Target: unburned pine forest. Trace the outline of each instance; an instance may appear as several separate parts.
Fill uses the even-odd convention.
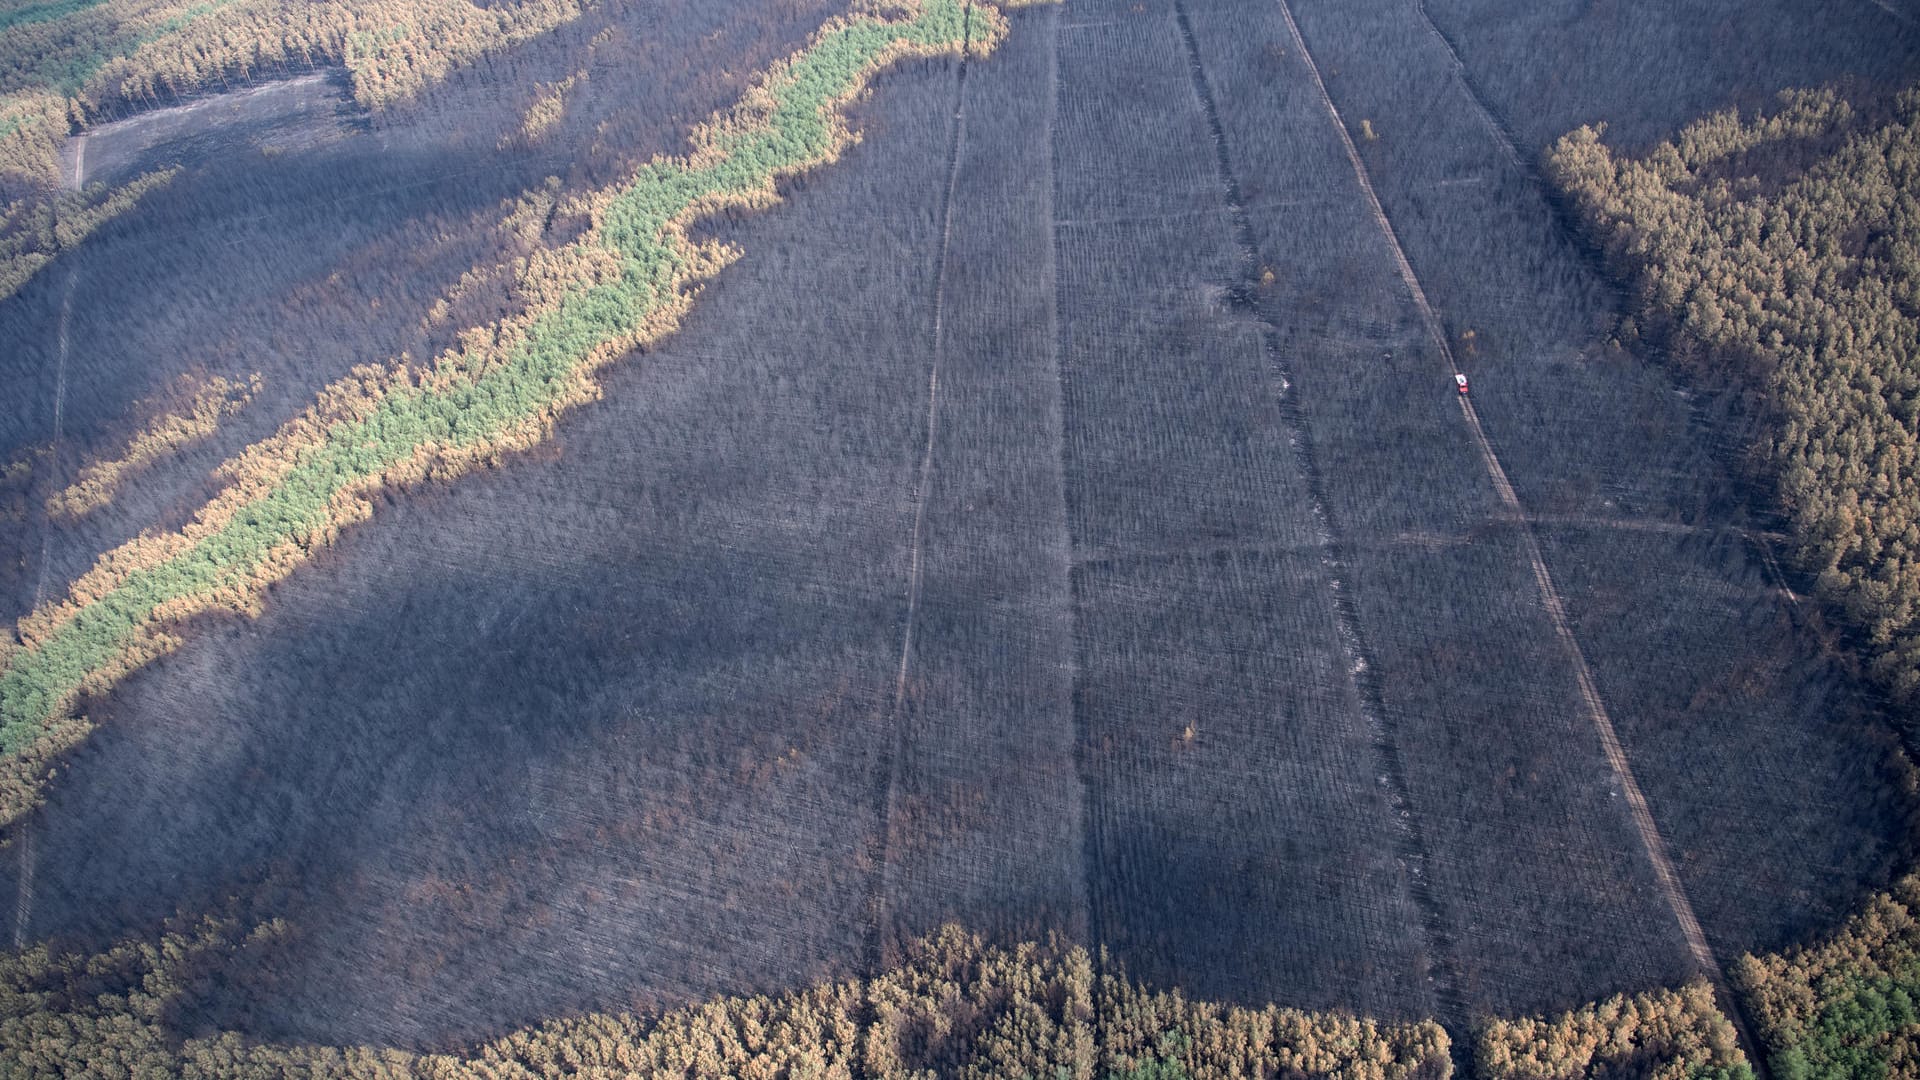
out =
[[[1920,9],[1907,0],[999,0],[0,1],[0,855],[0,1077],[929,1077],[1804,1080],[1920,1075],[1919,747]]]

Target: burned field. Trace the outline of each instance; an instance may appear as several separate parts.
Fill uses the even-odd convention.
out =
[[[1436,0],[1417,6],[1456,51],[1468,77],[1519,143],[1537,153],[1573,127],[1603,119],[1620,145],[1639,149],[1665,138],[1697,117],[1734,106],[1748,112],[1770,104],[1778,90],[1837,84],[1856,94],[1882,94],[1908,87],[1913,82],[1920,12],[1901,0],[1771,0],[1746,6],[1737,16],[1708,0],[1687,0],[1657,7],[1628,3],[1557,0],[1533,5],[1505,0]],[[1544,54],[1556,57],[1552,64],[1536,62]]]
[[[358,365],[439,353],[462,331],[512,302],[498,280],[470,289],[437,318],[433,310],[470,271],[521,251],[518,223],[503,224],[516,197],[546,194],[549,175],[567,192],[600,183],[683,141],[687,125],[736,99],[752,71],[793,48],[826,17],[821,7],[780,5],[755,21],[730,20],[725,8],[613,4],[573,27],[495,60],[492,81],[477,71],[461,72],[417,102],[372,117],[337,99],[326,107],[312,99],[334,83],[290,93],[254,95],[255,109],[206,105],[199,113],[241,118],[138,149],[142,137],[169,118],[134,117],[87,139],[88,179],[184,164],[187,171],[44,272],[0,312],[11,347],[0,360],[19,405],[0,416],[5,466],[24,465],[7,486],[8,510],[25,518],[0,535],[0,607],[15,620],[83,573],[99,553],[152,526],[174,526],[213,491],[209,471],[309,407],[318,392]],[[45,501],[75,479],[85,461],[114,455],[144,423],[177,377],[220,375],[242,381],[257,371],[264,390],[214,436],[155,466],[115,504],[79,521],[43,521]],[[588,70],[573,113],[537,144],[512,141],[534,87]],[[130,151],[125,164],[114,163],[116,143]]]
[[[1597,116],[1661,137],[1680,119],[1757,90],[1709,70],[1662,102],[1615,102],[1578,71],[1554,86],[1548,120],[1520,109],[1543,77],[1505,54],[1493,5],[1314,0],[1076,0],[1015,11],[991,53],[904,61],[848,108],[861,141],[835,163],[784,182],[781,206],[708,216],[693,231],[742,252],[701,291],[678,331],[616,362],[545,442],[485,469],[400,490],[268,592],[260,616],[200,615],[178,649],[86,701],[97,730],[70,755],[0,862],[14,942],[109,943],[177,912],[225,908],[291,928],[194,989],[180,1026],[279,1041],[454,1049],[551,1017],[781,990],[883,970],[948,921],[1008,942],[1059,934],[1136,976],[1206,998],[1469,1025],[1704,977],[1833,924],[1907,857],[1888,715],[1830,655],[1732,467],[1742,433],[1613,336],[1620,301],[1549,199],[1532,166],[1544,141]],[[6,611],[22,617],[141,529],[179,526],[208,495],[214,466],[274,431],[356,363],[434,354],[506,301],[496,281],[427,316],[469,268],[513,252],[512,198],[600,186],[664,152],[833,13],[824,6],[607,5],[388,116],[329,116],[324,140],[236,128],[193,144],[181,176],[0,306],[18,404],[0,417],[0,451],[33,464],[0,537]],[[111,506],[78,522],[52,516],[45,502],[180,374],[261,372],[261,391],[210,437],[143,473]],[[1862,21],[1834,15],[1804,30],[1793,81],[1910,79],[1913,51],[1896,34],[1849,68]],[[558,128],[527,136],[522,111],[580,70]],[[1719,16],[1682,7],[1663,15],[1690,41]]]

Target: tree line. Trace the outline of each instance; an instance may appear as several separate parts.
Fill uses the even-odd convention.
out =
[[[128,941],[96,954],[56,954],[41,946],[0,959],[0,1054],[11,1076],[68,1080],[149,1075],[216,1080],[295,1076],[381,1080],[531,1080],[562,1077],[819,1078],[1038,1077],[1078,1080],[1113,1077],[1287,1077],[1299,1080],[1443,1080],[1451,1074],[1447,1034],[1432,1022],[1393,1024],[1350,1016],[1188,1001],[1177,993],[1147,989],[1117,971],[1099,973],[1087,950],[1054,942],[996,946],[952,926],[911,947],[900,965],[869,980],[833,982],[777,996],[726,997],[656,1015],[600,1012],[523,1029],[460,1054],[417,1054],[382,1048],[258,1044],[232,1032],[183,1039],[174,1026],[199,986],[236,961],[258,962],[288,928],[277,921],[246,928],[233,919],[209,918],[168,927],[153,940]]]
[[[588,0],[527,0],[491,5],[461,0],[339,0],[293,4],[270,0],[102,0],[45,6],[49,17],[9,22],[0,15],[0,300],[15,291],[43,265],[104,220],[130,207],[144,187],[100,188],[81,206],[62,194],[60,152],[70,132],[102,119],[284,71],[334,64],[347,70],[356,102],[375,110],[408,98],[460,66],[578,18]],[[60,234],[52,223],[63,218],[89,222]]]
[[[100,227],[132,207],[146,193],[171,181],[179,170],[170,168],[149,172],[121,185],[94,184],[79,192],[49,192],[43,199],[21,198],[0,209],[0,301],[13,294],[61,251],[75,246]]]
[[[1111,959],[1056,940],[1000,945],[953,925],[906,946],[897,965],[870,978],[823,983],[783,994],[722,997],[662,1013],[596,1013],[547,1021],[455,1053],[414,1053],[383,1047],[262,1044],[233,1031],[186,1037],[179,1028],[201,992],[240,965],[270,965],[289,927],[279,919],[251,925],[224,916],[173,920],[148,939],[127,940],[93,953],[56,951],[44,944],[0,957],[0,1056],[15,1077],[73,1080],[148,1075],[217,1080],[294,1076],[380,1080],[556,1080],[561,1077],[822,1078],[1125,1080],[1284,1078],[1295,1080],[1450,1080],[1450,1035],[1435,1021],[1389,1022],[1347,1014],[1197,1001],[1134,981]],[[1891,1080],[1920,1073],[1920,876],[1910,876],[1877,897],[1829,939],[1782,954],[1740,959],[1733,978],[1780,1080]],[[1473,1067],[1480,1080],[1751,1080],[1753,1073],[1707,982],[1622,995],[1552,1016],[1486,1020],[1474,1034]]]
[[[1622,334],[1661,342],[1692,378],[1743,396],[1762,425],[1752,458],[1791,523],[1801,562],[1815,572],[1821,593],[1864,632],[1870,670],[1910,710],[1920,697],[1920,88],[1859,109],[1830,90],[1787,92],[1774,113],[1745,119],[1730,111],[1701,120],[1639,159],[1617,156],[1602,142],[1603,128],[1581,128],[1560,140],[1548,157],[1549,173],[1636,292],[1637,310]],[[1873,899],[1831,938],[1799,949],[1739,961],[1733,977],[1779,1080],[1920,1076],[1920,876],[1909,876]]]
[[[202,379],[184,373],[170,386],[168,396],[177,404],[173,410],[163,410],[158,402],[143,402],[141,408],[156,415],[128,441],[116,457],[100,456],[86,465],[72,484],[48,498],[46,509],[51,516],[77,518],[111,503],[117,491],[126,481],[155,462],[215,433],[223,419],[238,414],[261,388],[261,377],[257,372],[246,383],[214,375]]]
[[[455,1053],[414,1053],[383,1047],[262,1044],[233,1031],[187,1037],[178,1029],[201,991],[238,965],[269,965],[288,927],[278,919],[249,926],[230,916],[170,922],[152,938],[125,941],[96,953],[62,953],[41,945],[0,958],[0,1060],[15,1065],[9,1076],[77,1080],[147,1074],[218,1080],[293,1076],[379,1080],[549,1080],[563,1077],[822,1078],[1125,1080],[1284,1079],[1295,1080],[1448,1080],[1453,1074],[1449,1033],[1433,1021],[1393,1023],[1343,1013],[1229,1005],[1139,984],[1109,958],[1056,940],[998,945],[952,924],[906,947],[897,965],[870,978],[823,983],[783,994],[723,997],[660,1013],[596,1013],[547,1021]],[[1778,956],[1742,959],[1735,976],[1783,1080],[1853,1080],[1914,1075],[1918,881],[1908,878],[1826,943]],[[1474,1074],[1488,1080],[1752,1080],[1752,1072],[1708,983],[1619,995],[1556,1016],[1489,1020],[1475,1033]]]
[[[1743,119],[1733,111],[1705,118],[1640,159],[1617,156],[1601,141],[1603,128],[1582,128],[1561,139],[1548,156],[1549,173],[1636,291],[1639,311],[1624,333],[1661,339],[1692,376],[1734,389],[1753,402],[1765,430],[1753,454],[1790,522],[1801,562],[1816,574],[1820,592],[1865,633],[1871,670],[1908,707],[1920,699],[1920,196],[1920,90],[1908,90],[1883,108],[1860,113],[1832,91],[1788,92],[1774,115]]]
[[[1883,1080],[1920,1075],[1920,875],[1908,875],[1880,894],[1825,940],[1775,955],[1743,957],[1732,975],[1766,1048],[1773,1075],[1780,1080]]]

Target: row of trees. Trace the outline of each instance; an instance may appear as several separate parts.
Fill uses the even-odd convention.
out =
[[[379,108],[410,95],[485,54],[547,32],[579,16],[584,0],[518,0],[508,4],[483,5],[464,0],[345,0],[293,5],[266,0],[230,0],[223,4],[180,4],[181,11],[163,24],[167,32],[143,36],[135,47],[103,63],[85,85],[73,93],[79,115],[87,117],[190,93],[218,83],[298,67],[340,63],[350,71],[355,99],[368,108]]]
[[[134,206],[148,192],[169,182],[178,172],[171,168],[146,173],[118,187],[95,183],[83,191],[50,193],[42,199],[25,198],[8,203],[0,212],[0,301],[14,293],[44,267],[58,251],[77,245],[97,229]]]
[[[295,4],[266,0],[105,0],[60,8],[58,17],[9,24],[0,15],[0,300],[11,294],[65,246],[77,242],[99,222],[57,236],[53,221],[77,217],[72,195],[62,196],[61,152],[70,131],[104,117],[284,70],[330,64],[347,68],[357,102],[379,109],[410,96],[481,56],[542,34],[577,17],[587,0],[525,0],[489,6],[464,0],[336,0]],[[90,204],[124,211],[137,195],[122,188],[91,193]]]
[[[1817,572],[1821,591],[1864,629],[1871,643],[1873,669],[1905,704],[1920,701],[1920,197],[1920,89],[1900,94],[1881,118],[1865,118],[1830,91],[1788,93],[1776,115],[1744,121],[1734,113],[1709,117],[1639,161],[1615,157],[1600,140],[1602,131],[1585,127],[1561,139],[1549,156],[1550,173],[1603,242],[1616,267],[1637,284],[1641,322],[1666,338],[1695,376],[1743,390],[1757,402],[1768,426],[1757,455],[1790,518],[1803,561]]]
[[[1711,985],[1698,980],[1681,988],[1620,995],[1554,1017],[1491,1021],[1482,1028],[1475,1048],[1476,1074],[1484,1080],[1581,1080],[1588,1077],[1641,1078],[1648,1080],[1752,1080],[1752,1071],[1739,1047],[1733,1026],[1716,1006]]]
[[[248,929],[232,919],[205,919],[93,954],[56,954],[41,946],[0,958],[0,1057],[18,1077],[184,1076],[199,1079],[291,1076],[425,1080],[531,1080],[564,1077],[705,1077],[1074,1078],[1338,1078],[1342,1080],[1445,1080],[1452,1075],[1449,1035],[1435,1022],[1392,1024],[1343,1014],[1221,1005],[1141,986],[1118,971],[1102,971],[1085,949],[1054,942],[996,946],[951,925],[908,948],[900,965],[869,980],[823,984],[783,995],[724,998],[658,1015],[590,1014],[520,1030],[461,1055],[418,1055],[384,1048],[258,1045],[232,1032],[183,1040],[175,1024],[196,989],[233,964],[260,963],[287,929],[276,921]],[[1875,900],[1829,941],[1776,956],[1742,958],[1734,976],[1781,1080],[1883,1080],[1920,1074],[1920,879],[1908,878]],[[1750,1080],[1753,1074],[1706,982],[1623,995],[1552,1017],[1490,1021],[1477,1034],[1474,1071],[1485,1080]]]
[[[1118,974],[1097,974],[1085,949],[1029,943],[1003,949],[953,927],[912,948],[902,965],[870,981],[830,983],[783,995],[725,998],[655,1016],[595,1013],[516,1032],[464,1055],[418,1055],[376,1048],[256,1045],[233,1033],[182,1040],[173,1024],[198,983],[271,947],[286,928],[274,922],[245,931],[233,920],[209,920],[168,929],[156,941],[126,943],[95,955],[51,955],[43,946],[0,960],[0,1060],[10,1064],[9,1076],[71,1080],[149,1074],[204,1079],[300,1076],[404,1080],[521,1080],[639,1076],[704,1078],[851,1077],[923,1078],[1280,1077],[1356,1080],[1443,1080],[1451,1074],[1447,1035],[1434,1023],[1392,1025],[1347,1016],[1221,1006],[1148,990]]]
[[[536,98],[523,114],[521,126],[516,134],[501,136],[500,145],[504,149],[517,138],[522,144],[531,145],[541,139],[564,114],[569,94],[576,84],[587,76],[587,72],[582,70],[556,83],[539,85]]]
[[[142,404],[141,410],[156,415],[128,441],[116,457],[103,457],[86,465],[73,483],[48,499],[48,514],[76,518],[110,503],[121,484],[145,468],[188,445],[213,435],[224,418],[238,414],[260,389],[261,379],[257,372],[249,382],[239,382],[215,375],[203,380],[186,373],[179,377],[164,400]]]

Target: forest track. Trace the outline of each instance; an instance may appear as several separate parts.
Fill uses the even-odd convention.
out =
[[[1077,568],[1107,568],[1240,557],[1257,558],[1286,558],[1306,555],[1320,557],[1327,553],[1326,542],[1316,539],[1303,542],[1203,542],[1167,547],[1141,548],[1130,550],[1092,550],[1076,556],[1073,565]],[[1454,533],[1420,532],[1403,532],[1391,535],[1359,538],[1343,534],[1340,539],[1340,550],[1349,553],[1359,550],[1386,551],[1464,546],[1475,542],[1475,533],[1463,531]]]
[[[1283,368],[1280,329],[1254,299],[1261,258],[1219,114],[1187,10],[1187,0],[1174,0],[1174,12],[1187,54],[1194,92],[1210,130],[1216,167],[1240,255],[1242,279],[1231,287],[1231,307],[1259,323],[1272,404],[1293,451],[1295,469],[1306,487],[1314,529],[1327,569],[1326,584],[1345,671],[1378,763],[1398,861],[1405,875],[1408,897],[1420,919],[1427,986],[1436,1015],[1449,1030],[1466,1031],[1469,1024],[1446,916],[1430,874],[1431,854],[1420,817],[1412,802],[1407,774],[1379,680],[1377,667],[1354,600],[1343,583],[1351,579],[1344,538],[1331,510],[1325,479],[1318,465],[1296,395],[1290,393],[1291,373]],[[1467,1046],[1463,1041],[1451,1049],[1455,1070],[1465,1076]]]
[[[1874,6],[1878,8],[1904,26],[1911,28],[1920,26],[1920,19],[1896,7],[1887,0],[1867,0]]]
[[[1681,522],[1639,517],[1616,517],[1585,515],[1534,515],[1516,516],[1509,513],[1498,519],[1504,523],[1603,531],[1611,530],[1654,533],[1671,535],[1736,537],[1756,543],[1785,541],[1784,535],[1776,532],[1741,528],[1737,526],[1691,525]]]
[[[84,163],[88,134],[84,132],[74,138],[74,161],[70,186],[72,190],[79,191],[84,187]]]
[[[1066,327],[1061,319],[1062,271],[1059,257],[1060,235],[1064,223],[1056,215],[1060,203],[1058,157],[1055,140],[1060,98],[1060,45],[1062,31],[1075,26],[1065,23],[1062,5],[1050,5],[1051,27],[1048,55],[1046,121],[1042,135],[1047,147],[1046,219],[1048,227],[1047,265],[1049,332],[1055,388],[1053,412],[1056,434],[1056,471],[1059,481],[1058,504],[1065,541],[1065,588],[1067,709],[1073,743],[1073,758],[1080,808],[1080,886],[1085,905],[1086,934],[1095,982],[1106,973],[1105,952],[1100,946],[1103,930],[1096,898],[1098,853],[1094,843],[1094,808],[1087,753],[1092,744],[1080,706],[1081,675],[1076,580],[1080,565],[1068,487],[1067,394],[1063,364],[1066,354]],[[1091,999],[1089,1023],[1096,1032],[1102,1023],[1100,995],[1096,992]]]
[[[1207,208],[1200,209],[1113,216],[1100,218],[1060,219],[1053,222],[1056,227],[1098,227],[1118,225],[1157,224],[1223,215],[1228,212],[1225,208]]]
[[[1478,88],[1472,81],[1452,39],[1445,34],[1431,17],[1427,9],[1427,0],[1414,0],[1414,6],[1430,35],[1440,42],[1447,54],[1456,79],[1466,91],[1481,122],[1508,159],[1526,175],[1538,183],[1539,177],[1530,160],[1522,155],[1510,131],[1486,104]]]
[[[59,455],[62,435],[67,364],[70,350],[69,329],[72,300],[76,285],[77,270],[69,267],[58,326],[56,362],[56,387],[51,447],[48,462],[49,473],[57,478]],[[12,934],[14,952],[24,950],[33,901],[36,860],[32,840],[32,821],[23,819],[16,830],[20,847],[17,891]],[[29,611],[39,610],[44,598],[54,519],[43,501],[39,505],[42,524],[42,542],[39,554],[34,591]]]
[[[1772,544],[1763,534],[1743,533],[1760,556],[1767,571],[1791,606],[1797,611],[1801,608],[1801,599],[1791,586],[1774,553]]]
[[[1728,526],[1699,526],[1662,520],[1568,515],[1537,515],[1519,517],[1508,514],[1496,519],[1499,524],[1530,530],[1539,528],[1600,532],[1611,531],[1737,539],[1757,553],[1768,590],[1783,598],[1798,612],[1802,599],[1793,589],[1772,551],[1772,544],[1788,542],[1789,538],[1779,532]]]
[[[26,947],[28,930],[34,895],[34,880],[36,864],[31,823],[24,821],[18,832],[19,855],[18,886],[13,923],[12,942],[14,953],[22,952]]]
[[[72,303],[76,286],[77,270],[69,266],[57,330],[56,381],[51,441],[47,467],[54,484],[58,485],[60,451],[63,438],[63,423],[70,341],[69,329]],[[52,513],[46,510],[44,500],[41,505],[42,537],[33,596],[29,611],[39,611],[44,598],[53,527]]]
[[[1508,126],[1492,109],[1479,85],[1471,76],[1452,39],[1431,16],[1425,0],[1414,0],[1414,7],[1432,37],[1441,43],[1447,54],[1456,78],[1484,125],[1508,158],[1551,204],[1555,199],[1555,191],[1540,172],[1532,158],[1521,154]],[[1774,545],[1788,541],[1782,534],[1738,530],[1745,536],[1759,554],[1764,569],[1782,594],[1796,610],[1800,605],[1800,598],[1793,589],[1775,554]],[[1626,295],[1610,278],[1604,265],[1600,265],[1591,245],[1576,233],[1571,238],[1574,248],[1593,264],[1600,280],[1612,287],[1620,308],[1628,307]],[[1887,0],[1868,0],[1906,25],[1920,26],[1918,22],[1890,6]],[[1556,211],[1568,228],[1573,227]]]
[[[1389,551],[1416,548],[1429,549],[1468,545],[1495,530],[1530,527],[1597,532],[1620,531],[1676,536],[1726,537],[1757,545],[1778,535],[1729,527],[1696,526],[1663,520],[1564,515],[1538,515],[1524,517],[1504,512],[1472,528],[1451,532],[1408,532],[1360,538],[1346,533],[1340,537],[1342,551]],[[1075,568],[1106,567],[1239,556],[1258,557],[1283,557],[1325,553],[1325,544],[1317,540],[1305,542],[1240,542],[1225,540],[1218,542],[1199,541],[1175,546],[1083,551],[1073,557]],[[1797,600],[1787,589],[1788,598]]]
[[[1664,899],[1679,926],[1696,966],[1708,976],[1734,1025],[1745,1053],[1760,1079],[1767,1080],[1766,1062],[1694,911],[1594,680],[1583,650],[1573,632],[1534,529],[1468,395],[1455,395],[1490,481],[1507,512],[1524,523],[1517,531],[1550,622],[1568,657],[1583,704],[1600,739],[1608,765],[1629,806],[1631,818]],[[1286,0],[1275,0],[1307,67],[1319,97],[1333,123],[1375,223],[1380,230],[1430,338],[1454,376],[1462,373],[1443,328],[1371,183],[1370,176]]]
[[[921,454],[913,495],[914,512],[910,536],[906,604],[894,693],[887,714],[891,736],[881,792],[876,799],[878,830],[871,850],[873,882],[869,903],[869,923],[866,947],[866,976],[874,978],[884,969],[886,906],[891,829],[901,766],[907,744],[904,720],[915,624],[922,587],[925,513],[932,478],[938,426],[939,378],[944,352],[944,303],[947,267],[952,235],[952,208],[965,129],[965,84],[971,52],[971,2],[964,6],[963,46],[956,73],[946,160],[946,181],[940,205],[941,237],[935,257],[925,444]]]

